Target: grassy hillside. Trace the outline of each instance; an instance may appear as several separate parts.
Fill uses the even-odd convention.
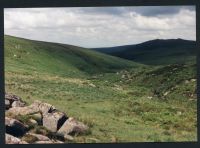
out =
[[[92,133],[85,135],[77,135],[74,142],[144,142],[148,141],[152,142],[159,141],[197,141],[197,110],[196,87],[196,66],[195,55],[189,63],[187,58],[181,63],[177,64],[150,66],[140,64],[92,51],[84,48],[61,44],[33,41],[9,36],[5,36],[5,87],[7,92],[10,92],[22,97],[27,103],[32,103],[35,99],[44,101],[51,104],[70,115],[75,117],[82,121],[90,127]]]
[[[16,67],[16,70],[22,68],[22,70],[27,70],[27,72],[35,71],[39,72],[48,72],[57,74],[68,75],[75,75],[80,76],[86,73],[89,74],[113,71],[139,65],[132,62],[111,56],[102,54],[94,51],[89,50],[84,48],[68,45],[35,41],[8,36],[5,36],[5,49],[6,63],[10,65],[15,65],[12,67]],[[8,67],[10,66],[6,66],[6,71]]]
[[[193,41],[178,39],[161,40],[157,39],[159,40],[154,40],[145,42],[140,44],[123,46],[107,48],[98,48],[94,49],[94,50],[112,55],[126,59],[128,59],[136,62],[145,64],[150,65],[161,65],[174,64],[188,62],[193,62],[194,58],[194,55],[196,55],[196,52],[195,41]]]

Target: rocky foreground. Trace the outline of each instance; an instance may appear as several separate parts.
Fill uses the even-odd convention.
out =
[[[27,105],[21,98],[15,95],[10,94],[6,94],[5,97],[6,116],[5,117],[6,132],[5,136],[6,144],[41,144],[60,143],[73,142],[73,135],[86,134],[90,131],[88,126],[72,117],[68,117],[65,113],[60,111],[56,109],[53,105],[36,100],[31,105]]]

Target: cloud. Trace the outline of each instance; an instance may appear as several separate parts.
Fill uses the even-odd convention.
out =
[[[8,34],[21,37],[39,40],[64,43],[69,44],[86,47],[97,47],[116,46],[128,44],[134,44],[157,38],[161,38],[165,39],[170,38],[181,38],[193,40],[196,40],[196,32],[195,7],[189,6],[171,6],[165,7],[157,6],[145,7],[113,7],[69,8],[25,8],[5,9],[4,14],[5,22],[4,26],[5,30],[5,34]]]
[[[193,6],[154,6],[148,7],[147,5],[146,9],[143,7],[136,7],[131,9],[134,9],[134,11],[144,16],[154,16],[169,15],[177,14],[178,13],[182,10],[187,9],[185,10],[195,11],[195,7]]]
[[[152,16],[169,15],[175,14],[177,13],[184,9],[190,10],[191,11],[195,11],[195,6],[137,6],[133,7],[128,6],[124,7],[98,7],[100,8],[94,7],[88,7],[87,9],[83,8],[80,8],[76,9],[76,12],[81,13],[97,14],[117,15],[123,15],[123,13],[130,12],[135,12],[140,14],[144,16]]]

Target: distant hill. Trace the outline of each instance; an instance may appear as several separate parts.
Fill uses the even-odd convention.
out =
[[[90,73],[88,74],[106,72],[118,70],[139,65],[131,61],[126,60],[101,53],[85,48],[62,44],[46,42],[36,41],[5,35],[5,51],[6,69],[10,68],[15,69],[18,71],[21,69],[30,72],[34,71],[34,70],[60,74],[67,75],[67,74],[74,75],[81,75],[84,73]]]
[[[157,39],[134,45],[129,45],[113,47],[105,48],[94,48],[94,50],[104,53],[119,57],[137,62],[149,65],[172,64],[177,63],[183,63],[187,62],[194,61],[194,57],[196,53],[195,41],[192,41],[180,39],[169,39],[167,40]]]

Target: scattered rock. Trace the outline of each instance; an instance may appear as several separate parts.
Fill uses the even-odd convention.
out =
[[[38,108],[39,106],[39,111],[43,113],[42,114],[50,113],[54,111],[56,108],[52,105],[47,103],[43,103],[39,101],[35,101],[34,103],[39,105]],[[33,103],[33,105],[34,105],[34,104]]]
[[[74,139],[72,136],[65,134],[64,137],[66,140],[73,141]]]
[[[24,107],[25,105],[25,103],[21,101],[15,101],[12,103],[12,107]]]
[[[10,108],[7,112],[12,114],[15,115],[26,115],[39,113],[39,110],[35,108],[34,108],[31,106],[28,106],[24,107],[16,107]]]
[[[10,108],[11,107],[10,102],[9,100],[5,99],[5,104],[6,110]]]
[[[87,132],[89,128],[87,127],[89,126],[87,126],[81,122],[80,122],[75,119],[71,117],[63,124],[63,125],[58,131],[58,133],[64,135],[64,136],[67,135],[75,133],[78,133],[79,134]]]
[[[26,132],[27,126],[26,126],[22,123],[19,121],[18,120],[6,117],[5,118],[6,132],[12,135],[16,136],[20,136],[24,134]]]
[[[120,86],[116,84],[114,84],[114,88],[117,90],[122,90],[124,89]]]
[[[34,119],[30,119],[29,122],[32,124],[30,125],[37,126],[38,124],[39,123],[35,120]]]
[[[40,101],[37,100],[33,102],[29,107],[35,110],[36,111],[38,111],[42,113],[43,114],[49,113],[55,110],[55,107],[53,105],[46,103],[44,103]]]
[[[85,133],[89,128],[81,122],[78,121],[73,118],[72,117],[68,119],[67,115],[64,113],[57,110],[56,109],[53,105],[39,101],[35,101],[30,105],[25,107],[26,103],[21,100],[21,98],[15,95],[10,94],[6,94],[5,96],[6,116],[10,116],[14,117],[18,115],[25,116],[24,120],[29,121],[25,123],[29,124],[29,126],[24,124],[18,120],[16,119],[5,117],[6,133],[6,143],[9,144],[20,144],[31,143],[40,144],[61,143],[65,143],[61,141],[58,141],[61,140],[67,140],[72,141],[75,139],[69,134],[78,133]],[[49,130],[51,134],[58,134],[56,136],[58,140],[54,140],[49,138],[50,137],[44,136],[46,134],[42,132],[37,132],[37,129],[34,128],[37,127],[40,129],[37,125],[42,125],[46,131]],[[34,129],[35,130],[31,130],[31,131],[36,133],[25,133],[27,132],[29,128],[27,127],[32,127],[32,124]],[[96,87],[93,83],[89,84],[92,87]],[[22,139],[16,138],[18,137],[22,137]],[[28,116],[28,120],[27,119]]]
[[[97,86],[91,83],[88,85],[95,88]]]
[[[146,97],[149,99],[150,99],[154,98],[151,96]]]
[[[121,77],[123,79],[127,76],[123,74]]]
[[[67,119],[67,117],[64,113],[57,111],[56,112],[48,113],[44,114],[43,117],[43,126],[47,128],[49,130],[53,132],[56,132],[63,124]]]
[[[54,142],[52,141],[38,141],[34,142],[34,144],[52,144]]]
[[[192,79],[189,81],[193,82],[196,82],[196,79]]]
[[[179,111],[178,110],[177,115],[182,115],[182,113],[183,112]]]
[[[14,48],[19,49],[20,47],[20,45],[18,44],[14,46],[16,47]]]
[[[21,107],[14,107],[9,109],[8,112],[9,112],[15,115],[24,115],[35,114],[41,112],[43,114],[45,114],[53,111],[54,109],[55,111],[55,107],[47,103],[43,103],[40,101],[36,101],[38,100],[34,101],[34,103],[29,106]]]
[[[124,89],[117,87],[117,88],[115,89],[120,91]]]
[[[11,104],[15,101],[19,101],[23,102],[21,98],[15,95],[6,93],[5,95],[5,99],[10,101],[10,105]]]
[[[49,141],[37,141],[33,143],[36,144],[54,144],[52,143],[60,144],[64,143],[64,142],[57,140],[53,140]]]
[[[5,138],[6,136],[6,144],[29,144],[27,142],[23,141],[22,140],[11,135],[6,133]]]
[[[166,96],[170,93],[168,92],[166,92],[162,95],[165,96]]]

